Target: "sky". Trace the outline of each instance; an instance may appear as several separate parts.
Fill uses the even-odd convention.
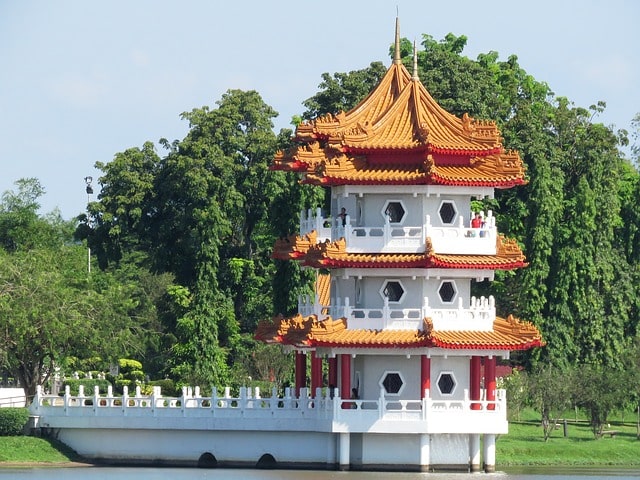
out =
[[[640,111],[640,2],[633,0],[539,0],[532,2],[513,0],[413,0],[235,1],[193,0],[0,0],[0,192],[16,189],[14,182],[22,178],[37,177],[47,193],[40,199],[42,214],[58,208],[64,218],[70,219],[81,213],[99,192],[97,161],[107,163],[118,153],[149,141],[184,139],[189,127],[179,114],[206,105],[212,107],[228,89],[256,90],[279,114],[274,125],[276,131],[290,126],[291,116],[304,112],[303,101],[316,93],[323,73],[345,72],[366,67],[374,60],[389,65],[388,49],[394,38],[395,16],[399,15],[401,36],[420,43],[423,33],[441,41],[448,33],[469,38],[463,55],[476,60],[478,53],[498,52],[500,61],[516,54],[520,66],[537,80],[546,82],[557,95],[566,97],[577,106],[586,108],[602,100],[608,104],[605,112],[595,121],[631,131],[631,119]],[[84,177],[93,176],[94,195],[88,199]]]

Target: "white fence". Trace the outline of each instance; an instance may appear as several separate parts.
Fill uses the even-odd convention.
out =
[[[465,399],[453,400],[432,400],[427,389],[427,398],[413,400],[385,397],[384,392],[376,399],[342,399],[337,396],[339,392],[335,389],[332,395],[329,389],[317,389],[315,398],[310,397],[308,389],[302,389],[299,397],[293,396],[291,390],[287,389],[284,396],[278,397],[274,388],[269,397],[262,397],[258,389],[240,388],[239,396],[232,396],[228,387],[221,396],[214,388],[209,397],[201,397],[199,389],[184,388],[181,397],[164,397],[157,386],[151,395],[142,395],[138,386],[134,395],[130,395],[125,387],[123,395],[114,395],[111,388],[103,395],[95,388],[93,395],[85,395],[81,388],[77,396],[72,396],[67,386],[64,396],[46,395],[40,386],[30,408],[32,414],[40,417],[40,425],[64,427],[64,418],[93,417],[122,417],[163,419],[182,418],[194,420],[203,419],[235,419],[239,422],[250,422],[258,428],[274,429],[270,423],[290,419],[325,421],[328,428],[337,431],[364,432],[391,432],[395,429],[421,431],[429,433],[451,433],[468,432],[471,428],[481,433],[500,433],[506,426],[506,396],[503,390],[499,390],[495,402],[483,399],[470,401],[465,390]],[[403,428],[398,422],[410,422]],[[241,429],[246,429],[246,425],[236,424]],[[300,423],[300,431],[308,427]]]
[[[424,297],[422,306],[415,308],[394,309],[390,307],[387,298],[382,308],[372,309],[356,308],[350,305],[349,297],[344,298],[344,305],[337,299],[338,306],[320,305],[318,296],[316,296],[314,303],[308,295],[299,297],[298,306],[298,312],[303,316],[308,316],[314,314],[321,320],[329,315],[333,318],[346,318],[348,322],[347,329],[377,329],[410,330],[422,329],[423,318],[430,318],[436,330],[457,331],[467,330],[484,331],[491,331],[496,317],[495,300],[493,296],[476,298],[471,298],[469,308],[463,308],[461,297],[456,308],[430,308],[427,296]]]
[[[496,254],[497,228],[492,211],[482,215],[482,227],[476,228],[464,225],[464,218],[459,216],[456,225],[436,226],[431,225],[431,218],[428,214],[423,225],[404,226],[392,225],[388,216],[382,226],[353,226],[349,215],[343,227],[342,220],[323,217],[321,208],[314,211],[310,209],[306,212],[301,212],[300,221],[300,235],[306,235],[314,229],[317,233],[317,242],[321,243],[327,240],[335,241],[345,237],[347,253],[420,253],[425,251],[427,237],[430,241],[435,252],[441,254],[461,254],[492,255]]]

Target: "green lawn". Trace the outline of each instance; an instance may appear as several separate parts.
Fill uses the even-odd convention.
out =
[[[36,437],[18,436],[0,436],[0,465],[3,463],[52,463],[69,462],[77,460],[76,455],[63,445],[51,440]]]
[[[640,441],[637,436],[637,428],[634,417],[630,415],[625,416],[625,422],[612,420],[608,429],[619,432],[613,437],[606,435],[601,438],[595,439],[590,427],[584,418],[567,416],[567,437],[565,437],[562,422],[546,443],[543,438],[543,433],[539,418],[535,413],[529,411],[523,413],[521,421],[510,421],[509,434],[500,436],[496,443],[496,463],[501,466],[530,465],[616,465],[623,466],[640,465]]]

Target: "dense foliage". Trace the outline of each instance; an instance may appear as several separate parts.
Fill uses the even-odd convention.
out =
[[[37,216],[37,199],[43,190],[33,179],[18,181],[19,191],[5,193],[0,210],[0,315],[3,328],[0,351],[3,367],[32,388],[71,356],[101,356],[107,363],[123,356],[139,359],[152,379],[172,378],[177,385],[235,386],[258,380],[281,386],[291,379],[291,359],[273,347],[256,344],[252,337],[257,321],[295,311],[298,294],[307,292],[312,278],[294,262],[272,261],[270,251],[276,237],[295,232],[300,209],[327,205],[323,189],[300,186],[295,175],[267,170],[276,150],[291,144],[291,130],[273,133],[274,110],[254,91],[228,90],[216,104],[182,113],[190,128],[183,140],[161,140],[162,155],[150,141],[119,153],[108,163],[99,162],[101,194],[79,218],[76,237],[88,244],[100,268],[88,277],[85,270],[86,247],[71,241],[71,226],[55,216]],[[501,315],[512,313],[540,327],[548,346],[513,357],[515,361],[546,378],[545,366],[563,372],[575,365],[588,365],[593,377],[638,366],[633,343],[637,341],[640,304],[640,194],[638,131],[631,132],[630,160],[620,150],[629,145],[629,134],[596,122],[605,105],[602,101],[586,109],[554,95],[549,85],[524,72],[514,55],[501,62],[496,51],[480,55],[475,61],[462,55],[467,39],[449,34],[440,42],[425,34],[417,56],[420,79],[435,99],[450,113],[497,121],[507,149],[518,149],[527,167],[528,185],[499,192],[486,203],[496,214],[500,231],[517,240],[527,256],[530,267],[514,272],[497,272],[496,281],[474,284],[477,293],[493,292]],[[346,73],[323,74],[318,93],[302,103],[306,109],[296,121],[353,107],[374,87],[387,69],[376,61],[367,68]],[[535,393],[544,416],[554,416],[540,384]],[[403,62],[412,69],[412,45],[403,38],[401,48]],[[592,409],[586,398],[580,405]]]
[[[10,407],[8,408],[0,408],[0,436],[13,436],[22,434],[24,428],[27,422],[29,415],[27,408],[18,408]]]

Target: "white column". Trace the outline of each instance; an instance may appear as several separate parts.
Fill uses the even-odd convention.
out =
[[[480,472],[480,459],[481,461],[480,452],[480,434],[469,434],[469,444],[470,466],[470,472]]]
[[[340,433],[339,448],[339,470],[344,471],[349,470],[350,464],[350,434],[347,432]]]
[[[486,473],[491,473],[495,472],[496,457],[495,442],[495,434],[484,434],[484,438],[483,442],[484,450],[483,454],[484,458],[484,469]]]
[[[428,472],[430,463],[430,434],[420,434],[420,470],[423,472]]]

